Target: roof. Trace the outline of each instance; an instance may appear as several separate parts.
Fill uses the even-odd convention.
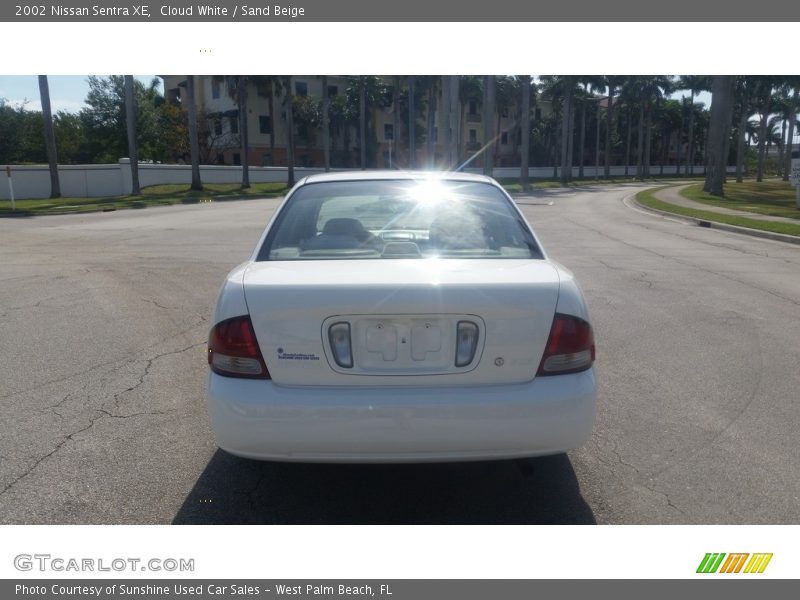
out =
[[[373,170],[357,171],[345,171],[324,173],[309,175],[304,179],[302,183],[316,183],[332,181],[393,180],[417,180],[440,179],[452,181],[465,181],[488,182],[494,183],[494,179],[484,175],[450,171],[421,171],[385,170]]]

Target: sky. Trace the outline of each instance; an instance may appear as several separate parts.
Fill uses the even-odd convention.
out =
[[[52,111],[78,112],[84,105],[84,100],[88,92],[87,75],[79,76],[48,76],[50,91]],[[8,76],[0,75],[0,97],[6,100],[10,105],[18,105],[26,101],[26,108],[30,110],[41,110],[37,76]],[[711,98],[709,93],[703,92],[696,98],[696,102],[702,102],[708,106]],[[154,75],[135,76],[146,85],[153,79]],[[688,96],[689,91],[680,91],[671,96],[678,99],[683,95]]]
[[[48,79],[51,101],[51,106],[53,113],[60,111],[77,112],[85,106],[84,102],[89,90],[87,81],[88,75],[72,76],[56,76],[50,75]],[[37,75],[22,76],[12,76],[0,75],[0,98],[5,99],[7,103],[15,106],[24,103],[26,108],[30,110],[41,110],[41,106]],[[135,76],[147,86],[152,80],[155,75]]]

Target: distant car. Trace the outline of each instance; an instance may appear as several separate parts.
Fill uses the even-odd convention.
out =
[[[265,460],[319,462],[413,462],[519,458],[560,453],[581,446],[590,435],[595,413],[594,339],[584,298],[572,274],[547,256],[521,212],[508,195],[492,178],[465,174],[386,171],[316,175],[305,178],[291,190],[266,229],[252,257],[229,274],[218,297],[209,342],[209,412],[219,446],[234,455]]]

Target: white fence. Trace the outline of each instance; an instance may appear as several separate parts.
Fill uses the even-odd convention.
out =
[[[59,174],[62,197],[103,197],[129,194],[132,188],[130,163],[129,159],[121,159],[118,164],[88,165],[59,165]],[[16,199],[48,198],[50,194],[50,179],[48,166],[44,165],[11,166],[14,193]],[[191,165],[170,165],[139,163],[139,179],[141,187],[164,184],[191,184]],[[201,178],[204,183],[237,183],[241,181],[241,167],[205,165],[200,167]],[[286,167],[249,167],[250,182],[257,183],[286,181]],[[9,199],[9,188],[4,165],[0,175],[0,199]],[[296,168],[296,178],[323,171],[320,169]]]
[[[129,194],[131,190],[131,173],[129,160],[124,158],[117,164],[89,165],[59,165],[61,192],[64,197],[103,197]],[[45,165],[11,166],[15,199],[47,198],[50,194],[49,168]],[[141,187],[163,184],[191,184],[191,166],[185,165],[141,164],[139,166],[139,178]],[[204,165],[200,167],[202,182],[207,183],[237,183],[241,181],[241,167]],[[278,182],[287,181],[286,167],[249,167],[251,183]],[[530,167],[529,172],[531,180],[553,178],[554,167]],[[520,173],[519,167],[494,168],[494,177],[499,178],[518,178]],[[4,165],[0,169],[0,199],[9,199],[9,187]],[[295,171],[297,180],[307,175],[322,172],[322,169],[297,167]],[[584,167],[584,177],[604,176],[603,166],[596,170],[594,166]],[[625,176],[625,167],[611,167],[611,177]],[[663,175],[676,175],[676,166],[664,166]],[[651,175],[662,175],[661,166],[651,166]],[[701,176],[704,172],[704,167],[695,165],[694,173]],[[481,168],[467,168],[465,172],[482,173]],[[636,166],[628,167],[629,175],[636,175]],[[573,177],[578,177],[579,167],[573,167]]]
[[[557,175],[553,166],[547,167],[529,167],[529,176],[532,180],[539,179],[551,179],[560,175],[561,169],[557,168]],[[511,178],[520,178],[520,167],[496,167],[493,171],[493,176],[498,179]],[[677,169],[675,165],[663,167],[663,172],[661,166],[655,165],[650,167],[650,176],[671,175],[677,175]],[[584,178],[602,178],[604,174],[604,165],[597,168],[593,165],[584,167]],[[610,166],[610,177],[625,177],[626,166]],[[694,175],[702,175],[706,172],[704,166],[696,165],[693,171]],[[635,177],[637,166],[628,166],[628,176]],[[465,168],[464,172],[477,173],[483,173],[482,168]],[[579,167],[574,166],[572,170],[572,178],[579,178]],[[728,167],[729,172],[735,171],[735,167]],[[681,167],[681,175],[683,174],[685,167]]]

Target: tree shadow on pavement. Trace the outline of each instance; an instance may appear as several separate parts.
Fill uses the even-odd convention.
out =
[[[582,496],[569,458],[565,455],[520,461],[402,465],[332,465],[260,462],[238,458],[218,449],[174,518],[173,524],[596,524],[594,515]]]

